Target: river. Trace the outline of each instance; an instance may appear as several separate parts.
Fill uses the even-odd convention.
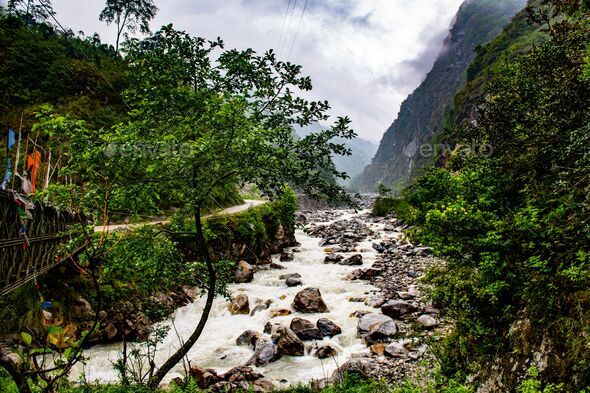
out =
[[[229,301],[217,297],[203,334],[188,356],[192,364],[222,372],[247,362],[253,354],[252,349],[235,345],[236,338],[246,330],[262,331],[267,322],[288,325],[293,318],[300,317],[315,322],[320,318],[328,318],[342,328],[342,334],[324,340],[338,349],[339,353],[337,357],[322,360],[310,355],[312,342],[306,342],[305,356],[300,357],[284,356],[279,360],[257,369],[278,386],[286,386],[329,377],[337,367],[346,362],[353,353],[366,351],[366,347],[357,336],[357,318],[350,315],[358,310],[373,310],[363,303],[351,302],[350,298],[366,298],[380,291],[366,281],[352,281],[345,279],[357,267],[334,264],[324,264],[325,248],[320,245],[321,239],[310,237],[302,230],[297,230],[296,237],[300,245],[294,255],[294,261],[280,263],[279,256],[273,256],[274,262],[285,266],[286,270],[264,270],[256,273],[253,281],[245,284],[231,284],[228,291],[233,295],[247,294],[252,309],[257,302],[272,300],[270,309],[260,311],[253,315],[232,315],[228,310]],[[84,353],[88,360],[84,366],[78,366],[74,374],[76,379],[83,371],[88,381],[116,382],[118,376],[112,365],[120,357],[122,345],[118,343],[93,347]],[[156,364],[161,364],[179,345],[178,335],[184,338],[189,336],[199,319],[205,298],[201,298],[193,303],[178,309],[173,316],[175,330],[171,329],[156,353]],[[297,292],[306,287],[319,288],[330,312],[319,314],[301,314],[295,311],[289,316],[270,318],[271,310],[283,308],[291,309],[291,304]],[[372,239],[368,238],[358,244],[357,249],[363,257],[363,267],[371,267],[378,255],[372,248]],[[280,276],[288,273],[299,273],[302,277],[303,287],[288,288]],[[366,212],[343,211],[334,211],[337,220],[354,218]],[[178,365],[166,376],[165,383],[176,377],[183,377],[185,373],[182,365]],[[374,229],[379,230],[380,224],[370,224]],[[172,318],[164,323],[172,326]],[[341,253],[346,257],[355,253]]]

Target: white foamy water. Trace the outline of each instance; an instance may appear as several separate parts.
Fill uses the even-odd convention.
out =
[[[291,320],[297,316],[315,322],[320,318],[328,318],[342,328],[342,334],[331,338],[325,338],[322,343],[332,343],[339,351],[339,357],[321,360],[309,355],[313,341],[306,342],[306,355],[302,357],[284,356],[279,360],[257,369],[278,386],[292,385],[330,376],[335,369],[347,361],[352,353],[366,351],[366,347],[356,335],[357,319],[349,315],[358,310],[375,310],[361,303],[349,302],[350,298],[368,298],[379,292],[377,288],[364,281],[348,281],[345,277],[355,269],[372,267],[377,254],[372,248],[372,238],[358,244],[357,249],[363,257],[363,266],[352,267],[323,263],[326,253],[320,245],[321,239],[309,237],[299,229],[295,236],[301,244],[293,262],[279,262],[278,256],[273,256],[274,261],[285,266],[287,270],[274,270],[257,272],[252,283],[230,285],[229,290],[233,295],[246,294],[250,302],[250,309],[255,308],[257,299],[264,301],[271,299],[272,303],[268,310],[258,311],[254,316],[229,314],[227,300],[220,298],[216,299],[205,329],[197,343],[188,354],[191,364],[224,372],[249,360],[254,353],[251,348],[235,346],[235,339],[246,330],[254,330],[262,333],[264,325],[268,322],[289,325]],[[84,367],[79,366],[72,375],[79,376],[83,371],[89,381],[117,382],[117,374],[111,365],[120,357],[122,344],[112,344],[93,347],[85,352],[85,356],[89,359]],[[303,314],[296,312],[284,317],[270,318],[271,310],[281,308],[289,309],[297,292],[308,287],[320,288],[322,296],[330,311],[322,314]],[[188,338],[199,320],[204,303],[204,297],[191,304],[177,310],[173,316],[176,329],[181,337]],[[156,363],[161,365],[180,344],[176,333],[172,328],[156,355]],[[280,276],[289,273],[301,273],[303,283],[302,287],[288,288]],[[164,382],[184,375],[183,367],[179,363],[167,376]],[[346,213],[337,220],[353,218],[356,214]],[[342,254],[348,256],[356,253]],[[164,323],[171,324],[170,320]]]

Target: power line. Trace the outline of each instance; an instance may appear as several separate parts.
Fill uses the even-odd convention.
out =
[[[279,40],[277,46],[277,52],[280,48],[281,44],[285,30],[287,18],[288,17],[291,4],[292,0],[289,0],[288,3],[287,10],[286,10],[283,22],[283,24],[279,38]]]
[[[296,8],[298,0],[295,0],[288,19],[287,28],[285,32],[283,42],[280,48],[280,53],[282,53],[287,43],[288,37],[287,39],[288,33],[289,28],[290,30],[292,20],[293,18],[294,12]]]
[[[305,12],[306,12],[308,3],[309,0],[306,0],[301,14],[297,28],[291,47],[289,51],[289,54],[287,58],[287,61],[289,61],[291,57],[296,41],[300,31]]]

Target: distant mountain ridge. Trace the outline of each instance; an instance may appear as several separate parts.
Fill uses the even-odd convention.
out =
[[[420,86],[406,99],[402,105],[397,118],[384,135],[372,163],[366,167],[362,173],[353,180],[351,188],[362,191],[374,191],[380,183],[399,189],[408,182],[420,167],[431,161],[433,157],[426,157],[419,153],[421,144],[432,141],[441,131],[452,107],[454,97],[466,81],[466,72],[475,57],[475,49],[489,42],[499,35],[511,19],[515,15],[525,7],[527,0],[466,0],[459,9],[444,45],[432,69]]]

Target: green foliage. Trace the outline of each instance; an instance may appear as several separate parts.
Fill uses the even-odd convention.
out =
[[[589,165],[590,149],[588,131],[590,92],[583,76],[590,33],[589,22],[574,12],[567,18],[556,18],[556,14],[551,14],[553,28],[547,41],[495,70],[478,103],[478,122],[456,125],[454,136],[459,143],[490,144],[494,150],[490,157],[450,157],[446,169],[431,169],[405,192],[403,199],[411,208],[410,222],[416,225],[413,234],[418,241],[433,247],[435,253],[446,258],[447,264],[428,273],[427,281],[434,285],[430,295],[434,303],[456,320],[455,330],[438,345],[444,375],[475,373],[485,363],[509,353],[526,353],[527,349],[540,345],[540,337],[549,337],[558,346],[553,351],[565,355],[536,381],[525,382],[520,391],[542,391],[540,383],[556,383],[545,391],[558,391],[560,382],[569,390],[582,388],[590,384],[589,357],[581,348],[589,345],[587,319],[590,314],[588,291],[590,274],[588,256],[590,245]],[[515,322],[525,318],[532,323],[531,333],[512,331],[511,335],[520,334],[522,339],[511,340],[509,333]],[[559,12],[560,2],[547,2],[554,12]],[[506,377],[514,388],[515,378]],[[496,51],[493,46],[481,52]]]
[[[19,392],[17,386],[12,379],[8,373],[4,368],[0,367],[0,393],[17,393]]]
[[[119,93],[125,83],[124,72],[127,65],[115,56],[114,51],[100,42],[99,36],[85,37],[77,37],[71,32],[63,34],[47,24],[30,21],[26,26],[24,11],[10,14],[0,13],[0,51],[3,55],[0,61],[0,105],[3,109],[0,115],[0,125],[4,128],[10,126],[17,130],[20,126],[20,115],[24,112],[24,129],[28,130],[34,123],[33,113],[43,104],[52,104],[58,113],[66,113],[86,121],[93,127],[110,127],[125,116],[125,106]]]
[[[160,290],[177,288],[180,284],[190,282],[185,266],[182,262],[176,245],[156,228],[147,226],[134,229],[128,233],[115,233],[109,237],[106,246],[109,251],[102,263],[101,281],[115,283],[120,282],[119,289],[124,291],[124,286],[133,285],[139,289],[142,294],[149,296]]]

